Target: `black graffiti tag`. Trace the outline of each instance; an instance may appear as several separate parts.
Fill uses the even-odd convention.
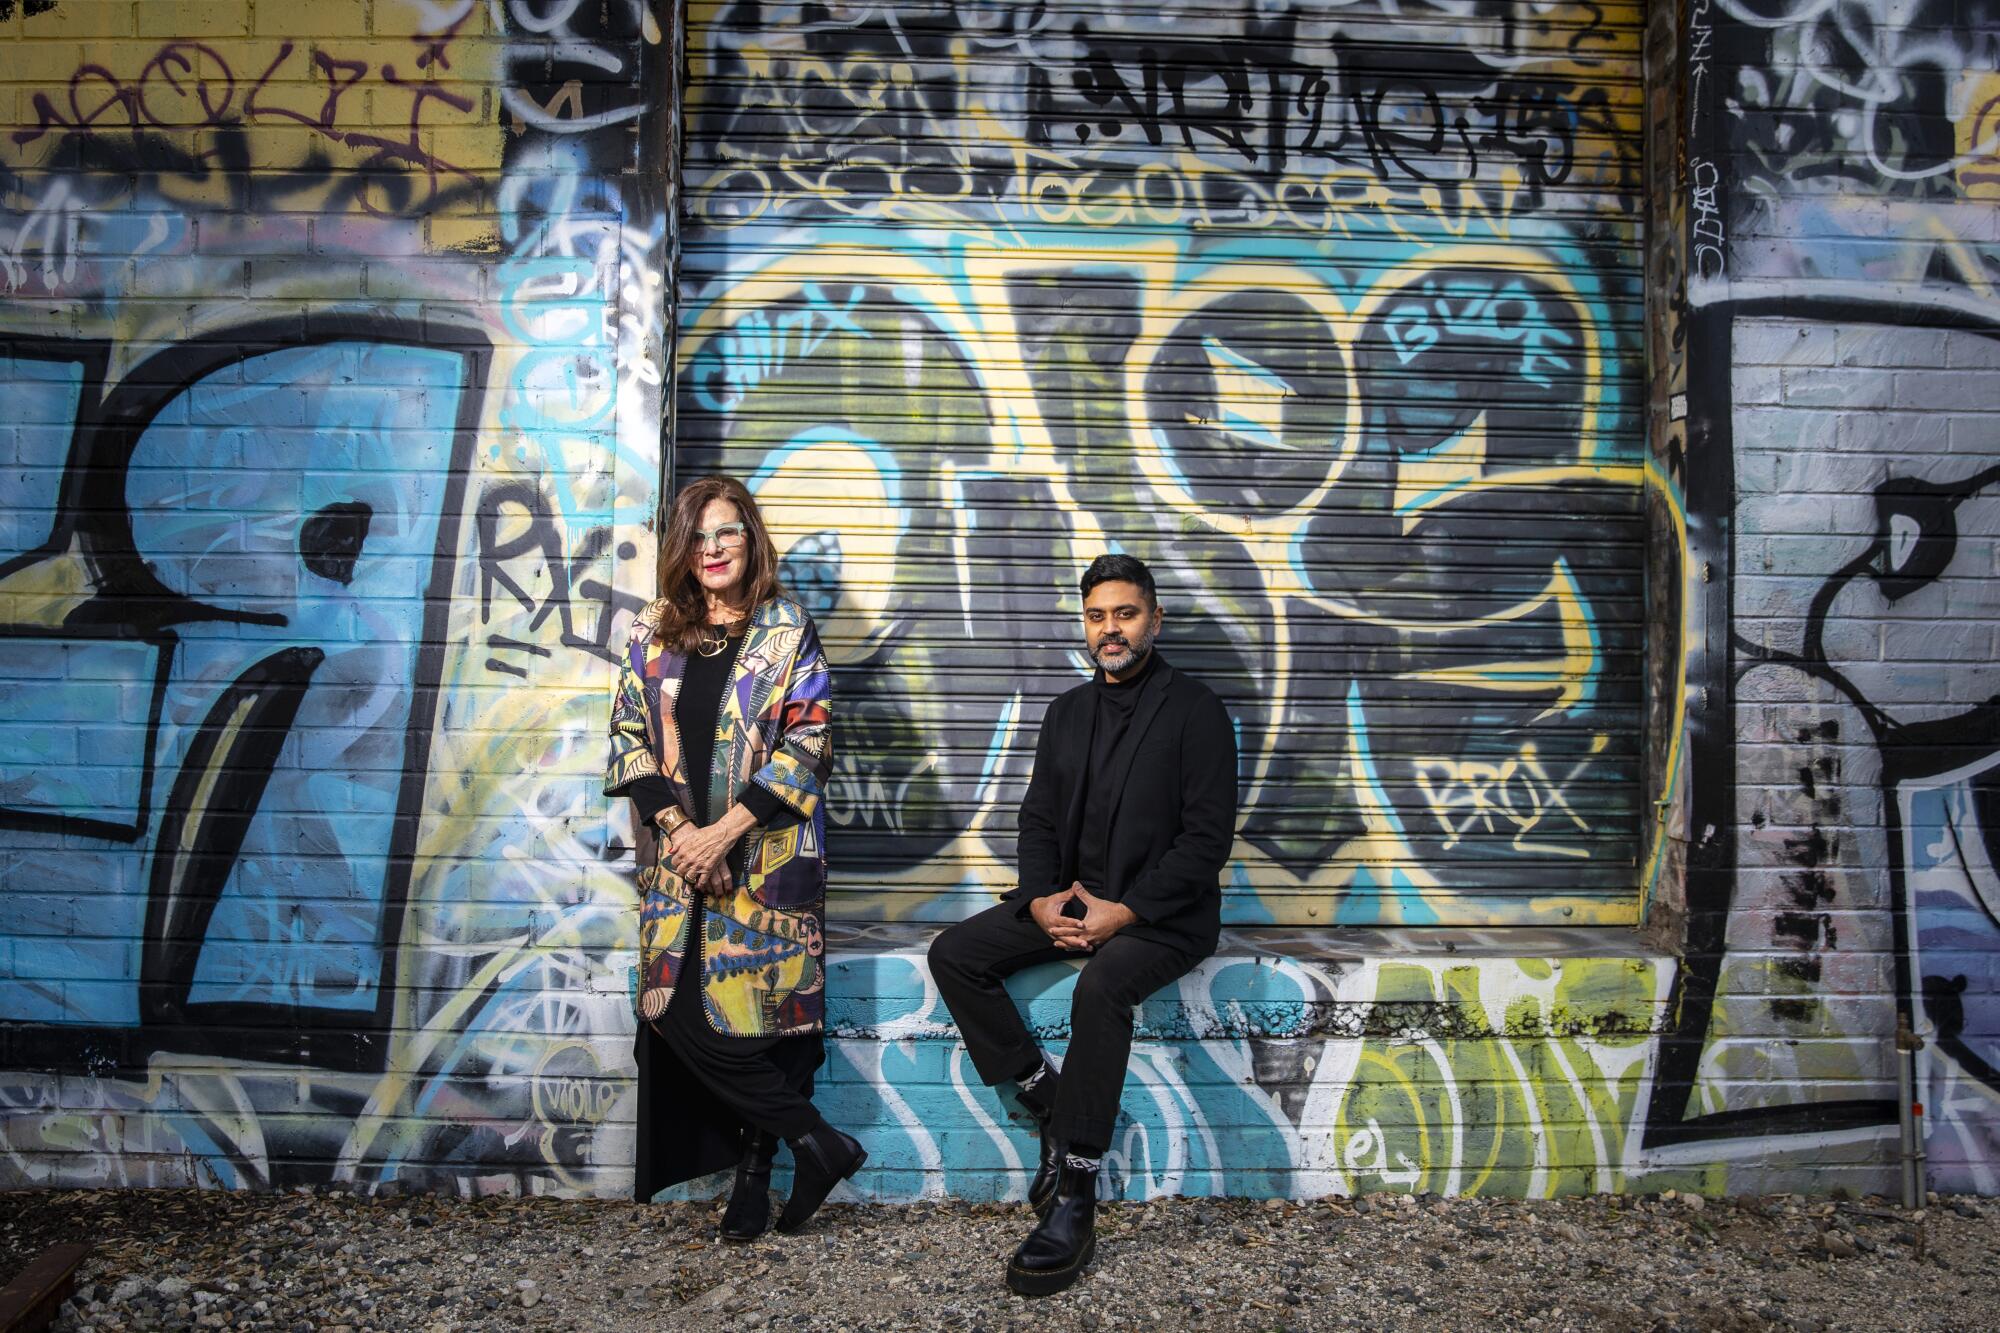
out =
[[[619,655],[608,646],[611,624],[618,611],[641,609],[644,600],[617,590],[587,572],[605,556],[613,540],[610,527],[594,527],[585,532],[574,553],[565,553],[562,535],[543,491],[533,482],[515,481],[492,484],[482,494],[476,519],[479,548],[481,625],[492,624],[495,594],[500,591],[531,615],[526,628],[535,632],[554,614],[560,623],[559,643],[614,663]],[[488,638],[489,649],[549,657],[547,648],[495,633]],[[576,601],[594,606],[593,633],[587,636],[576,630]],[[486,661],[488,670],[523,678],[528,672],[495,656]],[[628,542],[618,549],[619,560],[634,559],[638,551]],[[547,588],[531,591],[530,584],[546,578]]]

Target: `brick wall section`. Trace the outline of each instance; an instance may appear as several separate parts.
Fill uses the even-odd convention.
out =
[[[1996,91],[1993,6],[1855,3],[1782,19],[1732,2],[1688,6],[1690,247],[1700,259],[1681,336],[1701,366],[1691,385],[1693,416],[1711,434],[1690,448],[1692,526],[1714,550],[1707,667],[1697,678],[1713,705],[1695,712],[1690,951],[1666,1087],[1686,1086],[1654,1109],[1688,1138],[1764,1132],[1760,1143],[1796,1147],[1876,1136],[1886,1158],[1895,1113],[1890,1041],[1900,1015],[1929,1041],[1921,1066],[1936,1181],[1991,1191],[2000,1078],[2000,896],[1988,847],[1989,769],[2000,753],[1994,669],[2000,418],[1994,415],[2000,313],[1989,282],[1996,265],[1992,134]]]
[[[618,1194],[630,1187],[633,910],[627,816],[596,795],[613,649],[648,580],[664,377],[666,40],[672,27],[648,4],[20,2],[0,13],[0,979],[0,1184],[293,1184]],[[1728,0],[1691,0],[1681,11],[1686,272],[1659,324],[1686,364],[1687,453],[1655,498],[1687,507],[1688,783],[1669,821],[1687,832],[1686,957],[1583,931],[1244,937],[1144,1013],[1111,1187],[1139,1195],[1885,1188],[1890,1079],[1883,1042],[1901,1012],[1921,1027],[1936,1184],[1996,1190],[2000,945],[1985,813],[1992,807],[1995,504],[1994,16],[1989,5],[1849,3],[1782,20]],[[922,938],[877,928],[836,942],[827,1112],[870,1141],[869,1196],[1018,1194],[1029,1140],[970,1074],[921,967]],[[1030,1021],[1060,1052],[1067,968],[1022,978]]]
[[[1851,310],[1846,319],[1742,318],[1735,325],[1734,430],[1737,482],[1735,712],[1738,873],[1723,994],[1739,1037],[1715,1050],[1708,1073],[1717,1099],[1766,1070],[1771,1038],[1783,1040],[1804,1101],[1883,1096],[1894,1084],[1886,1047],[1898,1010],[1898,927],[1910,935],[1907,987],[1968,985],[1974,1025],[1994,989],[1985,844],[1981,771],[1993,751],[1986,702],[1994,696],[1995,561],[2000,499],[1985,487],[2000,452],[1993,406],[2000,340],[1979,331],[1899,327]],[[1936,1038],[1938,1015],[1921,1003],[1911,1012]]]
[[[611,861],[629,837],[597,796],[614,629],[638,602],[658,468],[663,193],[638,186],[638,139],[661,39],[644,5],[422,4],[390,0],[179,4],[71,0],[0,7],[7,129],[0,146],[0,772],[0,1003],[7,1179],[45,1182],[402,1183],[460,1188],[619,1190],[628,1179],[629,1013],[623,994],[630,887]]]

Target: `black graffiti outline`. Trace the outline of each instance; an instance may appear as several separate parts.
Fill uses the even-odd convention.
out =
[[[219,694],[191,740],[166,805],[168,813],[153,851],[141,945],[140,1010],[151,1022],[184,1022],[210,920],[238,863],[240,852],[314,675],[327,655],[315,647],[294,647],[278,651],[253,664]]]
[[[145,734],[149,738],[142,755],[138,795],[131,821],[119,820],[0,804],[0,828],[75,836],[95,840],[136,843],[150,824],[156,765],[155,748],[149,739],[158,732],[170,683],[176,637],[169,633],[122,634],[90,630],[62,634],[61,640],[96,637],[127,643],[145,643],[154,649],[154,666],[149,688]],[[31,627],[0,624],[0,640],[53,639],[59,637]]]
[[[50,535],[38,544],[0,562],[0,579],[63,553],[75,526],[63,523],[62,516],[70,511],[68,490],[76,473],[86,423],[96,410],[109,365],[110,345],[100,340],[32,338],[0,334],[0,359],[79,366],[79,379],[62,479],[56,497]],[[144,748],[137,804],[131,822],[0,805],[0,828],[70,835],[105,841],[136,842],[150,824],[155,773],[155,753],[150,743]],[[174,637],[163,630],[126,634],[67,626],[63,637],[114,637],[126,642],[144,642],[155,650],[155,665],[145,733],[150,738],[158,729],[171,676]],[[44,628],[0,623],[0,639],[54,638]]]
[[[148,425],[187,388],[220,371],[270,353],[341,343],[446,350],[458,358],[460,392],[419,631],[396,803],[392,817],[373,951],[380,965],[372,1011],[246,1001],[189,1001],[194,951],[145,936],[138,1025],[131,1027],[73,1024],[6,1023],[17,1065],[81,1070],[85,1057],[140,1069],[154,1051],[215,1055],[348,1072],[379,1072],[386,1064],[397,989],[393,980],[427,787],[432,736],[438,716],[466,496],[493,350],[485,330],[369,310],[314,311],[303,331],[297,320],[261,321],[197,334],[142,360],[107,393],[102,392],[102,343],[81,343],[78,354],[98,350],[98,378],[87,385],[49,540],[0,566],[0,576],[78,544],[91,561],[99,592],[65,620],[64,633],[107,638],[161,638],[169,668],[180,624],[222,621],[283,626],[284,616],[211,608],[162,585],[137,550],[124,497],[125,471]],[[155,903],[156,871],[148,871],[147,927],[206,920],[198,896]],[[38,347],[63,346],[62,340],[43,339]]]
[[[1823,639],[1833,605],[1849,585],[1864,575],[1874,577],[1892,601],[1941,574],[1943,565],[1926,577],[1903,572],[1928,554],[1926,547],[1937,539],[1927,532],[1904,565],[1892,568],[1886,498],[1917,493],[1945,502],[1947,515],[1975,495],[2000,482],[2000,465],[1993,465],[1948,486],[1893,477],[1875,490],[1879,511],[1884,515],[1881,530],[1856,556],[1827,578],[1815,595],[1806,615],[1801,654],[1766,648],[1732,633],[1731,648],[1751,660],[1732,674],[1736,682],[1765,667],[1788,668],[1829,685],[1847,699],[1866,722],[1882,762],[1878,778],[1889,862],[1899,1012],[1912,1020],[1917,981],[1912,968],[1907,878],[1899,788],[1905,783],[1968,767],[1967,749],[1984,746],[1985,758],[2000,756],[2000,695],[1951,717],[1908,723],[1897,722],[1829,661]],[[1943,1023],[1935,1023],[1937,1041],[1982,1080],[2000,1091],[1996,1070]]]
[[[1701,493],[1689,488],[1690,517],[1700,517],[1722,535],[1718,574],[1706,586],[1711,637],[1707,687],[1723,695],[1719,727],[1690,712],[1689,825],[1697,836],[1687,859],[1687,933],[1668,999],[1669,1027],[1660,1040],[1641,1145],[1648,1148],[1717,1139],[1876,1128],[1897,1123],[1895,1099],[1858,1097],[1687,1115],[1711,1030],[1737,888],[1735,738],[1731,729],[1736,673],[1728,649],[1737,642],[1730,593],[1735,577],[1733,395],[1729,387],[1730,344],[1736,319],[1770,317],[1831,326],[1863,324],[1953,330],[2000,340],[2000,320],[1959,307],[1860,297],[1770,296],[1721,301],[1699,308],[1691,317],[1689,382],[1723,385],[1690,421],[1690,438],[1709,460]],[[1897,1010],[1913,1018],[1910,946],[1900,813],[1889,780],[1921,775],[1921,766],[1895,767],[1892,750],[1881,748]],[[2000,752],[2000,701],[1990,701],[1949,724],[1963,733],[1968,717],[1993,728],[1993,746]],[[1876,559],[1874,544],[1828,578],[1843,587]],[[1929,737],[1932,724],[1894,725],[1902,739]],[[1811,606],[1823,617],[1839,590],[1822,587]],[[1938,1044],[1958,1058],[1964,1043],[1940,1035]],[[1967,480],[2000,479],[1998,466]],[[1968,1072],[1985,1061],[1969,1050]],[[1888,719],[1870,704],[1862,715]],[[1691,676],[1689,689],[1704,688]]]

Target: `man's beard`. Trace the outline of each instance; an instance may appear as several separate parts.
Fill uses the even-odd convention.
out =
[[[1094,661],[1108,674],[1121,674],[1142,663],[1153,647],[1153,634],[1145,633],[1121,644],[1111,639],[1100,640],[1093,653]]]

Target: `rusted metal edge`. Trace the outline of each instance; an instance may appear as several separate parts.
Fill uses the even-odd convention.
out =
[[[75,1287],[75,1275],[92,1250],[86,1243],[65,1243],[45,1248],[0,1291],[0,1333],[37,1333],[48,1326]]]

